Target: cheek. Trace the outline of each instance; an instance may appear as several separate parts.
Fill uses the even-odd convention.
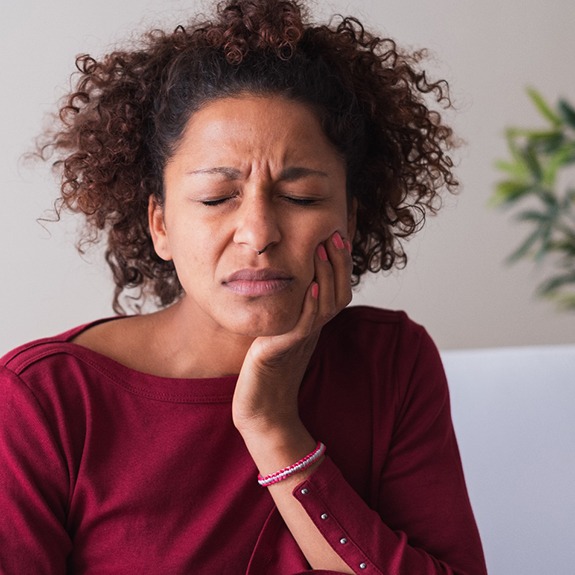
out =
[[[345,209],[339,209],[322,217],[316,218],[309,227],[309,241],[316,247],[321,243],[329,242],[334,233],[338,231],[343,235],[347,236],[348,225],[347,212]]]
[[[197,278],[206,274],[214,244],[214,240],[208,237],[204,238],[196,231],[191,227],[182,226],[176,227],[170,228],[170,244],[173,260],[176,270],[178,276],[181,281],[185,278],[195,277]],[[198,274],[199,270],[202,270],[202,274]]]
[[[326,244],[331,241],[333,234],[337,231],[347,236],[347,230],[348,224],[346,215],[335,214],[330,217],[322,218],[317,218],[306,227],[301,226],[296,233],[295,240],[299,245],[298,251],[300,260],[306,263],[306,267],[313,278],[314,272],[314,261],[316,250],[321,243]]]

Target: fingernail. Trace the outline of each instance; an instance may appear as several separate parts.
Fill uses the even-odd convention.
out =
[[[352,246],[350,241],[346,239],[345,241],[344,239],[345,246],[350,254],[352,253]]]
[[[345,246],[342,238],[339,232],[336,232],[332,237],[333,244],[334,244],[336,248],[340,250],[345,248]]]
[[[314,299],[318,299],[319,291],[319,287],[317,283],[313,283],[311,289],[311,294]]]
[[[325,247],[321,244],[320,244],[317,249],[318,256],[320,260],[325,262],[328,261],[328,256]]]

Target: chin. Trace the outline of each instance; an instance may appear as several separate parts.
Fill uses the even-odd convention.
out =
[[[232,330],[240,335],[251,337],[262,337],[280,335],[288,332],[295,327],[299,316],[296,314],[287,314],[284,309],[282,312],[271,313],[267,312],[257,313],[248,313],[242,318],[238,318],[238,321],[234,323]]]

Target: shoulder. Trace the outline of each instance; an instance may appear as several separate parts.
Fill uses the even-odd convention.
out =
[[[358,323],[371,323],[391,325],[396,325],[409,319],[405,311],[393,310],[361,305],[363,306],[351,306],[344,309],[333,321],[340,321]]]
[[[428,337],[425,329],[419,324],[414,321],[403,311],[398,311],[365,306],[353,306],[345,309],[328,324],[324,329],[323,337],[333,343],[334,340],[347,340],[346,343],[350,344],[354,342],[356,346],[364,346],[371,347],[381,345],[387,347],[393,343],[399,343],[412,345],[423,338]]]
[[[56,335],[35,340],[21,345],[10,351],[0,358],[0,368],[11,372],[17,376],[21,376],[25,371],[34,366],[59,357],[68,356],[73,353],[74,349],[78,347],[71,343],[74,338],[90,327],[94,326],[106,321],[108,319],[102,319],[75,327],[64,332]]]
[[[101,320],[76,327],[60,334],[32,341],[16,348],[0,359],[0,401],[8,401],[18,406],[9,417],[17,426],[18,414],[35,413],[37,420],[41,420],[54,429],[69,426],[82,430],[90,410],[90,405],[94,405],[117,387],[116,381],[125,382],[125,378],[117,378],[108,360],[93,353],[88,349],[74,343],[74,338],[84,330],[105,320]]]
[[[414,321],[404,311],[395,311],[364,306],[353,306],[345,309],[328,324],[324,327],[318,346],[317,360],[337,367],[335,371],[353,369],[357,373],[362,373],[373,382],[382,378],[404,386],[409,384],[417,373],[424,373],[434,377],[443,374],[443,369],[439,352],[434,342],[424,327]]]

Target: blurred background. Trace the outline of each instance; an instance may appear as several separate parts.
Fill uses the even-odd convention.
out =
[[[354,302],[405,310],[417,321],[426,326],[442,350],[467,348],[575,343],[575,313],[558,312],[552,303],[536,299],[533,291],[546,272],[526,261],[509,268],[503,260],[521,241],[526,231],[506,214],[487,206],[500,175],[493,162],[508,155],[504,135],[505,127],[516,125],[537,127],[542,121],[524,92],[527,86],[534,86],[552,103],[562,96],[574,100],[575,92],[572,57],[575,52],[575,3],[569,0],[546,3],[534,0],[438,0],[432,3],[410,0],[335,0],[310,3],[316,20],[324,20],[334,13],[358,16],[368,28],[395,39],[405,47],[430,49],[427,67],[433,77],[445,77],[451,83],[455,109],[448,118],[465,144],[457,153],[458,175],[463,187],[457,196],[445,198],[445,207],[408,246],[409,264],[405,270],[365,280]],[[58,187],[47,165],[29,164],[21,156],[33,148],[33,141],[68,84],[76,54],[87,52],[97,56],[135,32],[153,25],[172,27],[208,4],[189,0],[100,0],[96,3],[83,0],[0,0],[2,72],[0,150],[0,173],[2,205],[0,232],[0,353],[31,339],[57,332],[111,313],[112,284],[100,253],[94,251],[81,258],[73,248],[77,221],[68,217],[58,224],[36,222],[52,206]]]

